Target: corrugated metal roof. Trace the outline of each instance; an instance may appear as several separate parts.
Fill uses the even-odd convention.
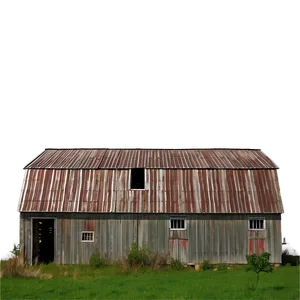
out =
[[[137,168],[160,169],[276,169],[278,168],[271,159],[258,149],[45,149],[45,151],[25,167],[25,169],[124,169]]]
[[[45,148],[50,149],[50,148],[55,149],[83,149],[90,148],[99,149],[103,148],[108,149],[188,149],[211,148],[227,148],[250,149],[255,149],[257,144],[46,144]]]
[[[145,190],[130,190],[130,170],[62,170],[30,169],[26,171],[18,211],[25,212],[90,212],[106,213],[110,212],[141,213],[283,213],[283,209],[276,170],[187,170],[145,169]]]

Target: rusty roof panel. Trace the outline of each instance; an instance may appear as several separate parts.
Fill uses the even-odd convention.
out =
[[[201,169],[197,170],[183,169],[172,170],[158,169],[146,169],[145,180],[145,190],[130,190],[130,170],[90,170],[28,169],[25,173],[23,186],[18,209],[22,212],[30,211],[53,212],[96,212],[101,213],[105,212],[130,213],[282,213],[283,209],[276,170],[211,170]],[[117,151],[114,157],[118,156]]]
[[[211,148],[227,148],[250,149],[255,149],[257,144],[46,144],[46,148],[59,149],[59,148],[70,149],[80,148],[83,149],[97,148],[108,149],[175,149],[173,148],[182,149],[188,149]]]
[[[25,167],[25,169],[98,169],[128,169],[132,168],[175,169],[275,169],[279,168],[260,150],[256,149],[46,149],[43,153]]]

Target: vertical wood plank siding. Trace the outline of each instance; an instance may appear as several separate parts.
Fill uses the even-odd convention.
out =
[[[169,226],[170,214],[118,214],[114,213],[108,214],[75,213],[71,215],[66,213],[21,213],[21,222],[24,232],[24,238],[20,248],[25,247],[25,260],[32,264],[32,247],[31,226],[32,218],[46,217],[55,218],[55,262],[61,264],[69,264],[88,263],[92,253],[97,247],[102,254],[107,254],[113,261],[127,255],[131,242],[138,242],[139,246],[148,245],[155,252],[177,255],[184,263],[195,263],[207,260],[213,263],[225,262],[235,264],[246,263],[245,256],[249,251],[248,240],[250,236],[248,228],[248,218],[254,215],[244,214],[185,214],[187,225],[186,231],[170,231]],[[265,250],[271,253],[271,263],[281,263],[281,223],[280,214],[265,214],[266,229],[265,233],[257,233],[259,238],[265,237]],[[90,230],[95,231],[95,240],[91,243],[81,242],[81,231]]]

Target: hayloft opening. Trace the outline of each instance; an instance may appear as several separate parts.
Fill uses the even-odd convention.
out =
[[[145,169],[143,168],[134,168],[136,169],[131,169],[131,189],[144,189],[145,183],[144,185],[145,173]]]
[[[33,219],[33,240],[32,263],[43,263],[47,264],[54,261],[54,219]]]

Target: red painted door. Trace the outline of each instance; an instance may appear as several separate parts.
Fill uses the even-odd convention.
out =
[[[254,253],[258,255],[263,254],[261,253],[265,252],[265,239],[257,239],[249,238],[248,241],[248,253],[250,254],[254,254]]]
[[[170,239],[170,243],[169,247],[170,255],[171,258],[180,260],[183,263],[188,263],[187,259],[188,255],[188,240],[186,239]]]

